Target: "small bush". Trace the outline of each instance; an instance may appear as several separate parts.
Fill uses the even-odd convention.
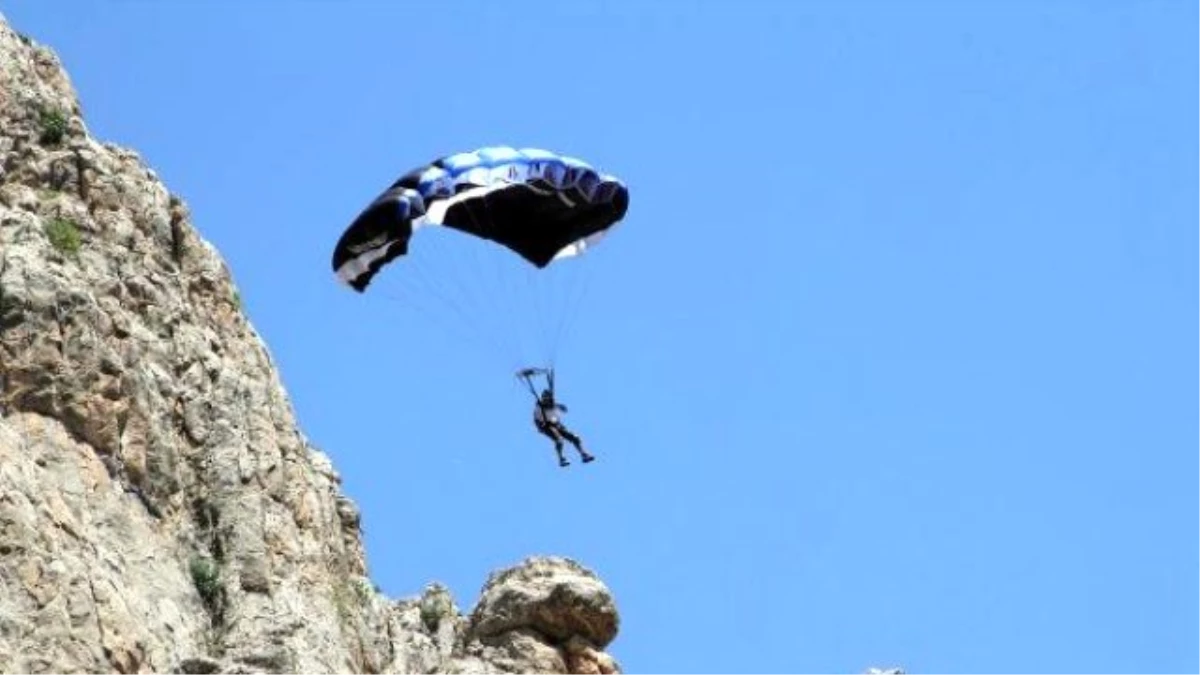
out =
[[[45,232],[53,246],[59,251],[68,255],[76,255],[81,245],[81,236],[77,225],[73,220],[61,218],[54,218],[45,224]]]
[[[190,569],[193,582],[202,599],[207,603],[211,603],[216,596],[219,588],[219,569],[213,562],[200,558],[195,558],[191,560]]]
[[[454,612],[454,605],[448,589],[439,583],[433,582],[422,593],[419,606],[421,620],[430,631],[436,631],[443,619],[451,616]]]
[[[55,109],[53,110],[42,110],[40,114],[41,131],[40,142],[45,145],[56,145],[61,142],[67,131],[67,119],[61,111]]]
[[[358,578],[354,584],[354,588],[357,599],[360,605],[366,606],[370,604],[372,597],[372,585],[370,581],[363,578]]]

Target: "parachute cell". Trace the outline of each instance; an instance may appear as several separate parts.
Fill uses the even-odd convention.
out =
[[[504,246],[540,270],[556,260],[574,256],[599,242],[625,214],[628,207],[628,188],[614,176],[603,174],[581,160],[538,149],[497,146],[441,157],[404,175],[376,198],[347,228],[334,249],[332,267],[340,279],[361,293],[385,265],[408,252],[413,233],[426,226],[445,226]]]

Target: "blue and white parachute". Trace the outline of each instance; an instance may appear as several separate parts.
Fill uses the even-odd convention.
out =
[[[514,360],[510,366],[553,362],[559,342],[564,339],[588,289],[583,264],[559,264],[597,245],[625,216],[629,201],[628,188],[619,178],[601,172],[582,160],[540,149],[496,146],[440,157],[403,175],[379,195],[349,224],[333,249],[332,268],[340,280],[362,294],[388,265],[386,288],[397,291],[402,304],[420,310],[421,318],[437,318],[471,340],[507,351]],[[534,353],[527,351],[531,342],[539,342]]]
[[[497,146],[442,157],[401,177],[371,203],[348,227],[334,249],[332,267],[341,280],[362,293],[384,265],[409,252],[410,240],[420,228],[431,225],[448,227],[503,245],[540,269],[557,259],[574,256],[600,241],[627,212],[628,188],[616,177],[604,174],[581,160],[538,149]]]

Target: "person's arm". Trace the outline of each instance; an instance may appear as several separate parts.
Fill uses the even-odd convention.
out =
[[[521,373],[521,377],[526,383],[527,387],[532,395],[536,400],[538,397],[536,390],[532,383],[531,375],[530,370],[532,369],[528,369]]]

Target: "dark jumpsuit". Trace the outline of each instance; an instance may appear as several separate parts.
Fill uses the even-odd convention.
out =
[[[582,448],[581,439],[564,426],[559,418],[558,411],[566,411],[564,407],[551,398],[540,398],[535,405],[534,414],[534,423],[539,432],[553,440],[555,444],[555,449],[561,463],[565,463],[562,453],[563,440],[569,441],[586,460],[589,456]]]

